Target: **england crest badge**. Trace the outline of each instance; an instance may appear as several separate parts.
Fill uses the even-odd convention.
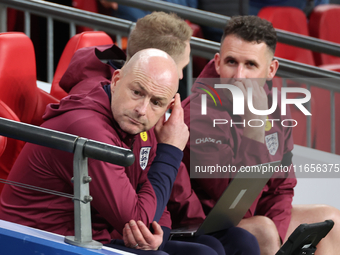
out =
[[[265,137],[266,145],[271,155],[275,155],[278,149],[279,145],[278,137],[278,133],[277,132],[266,136]]]
[[[140,155],[139,159],[140,165],[143,171],[144,169],[145,171],[146,166],[148,165],[149,155],[151,147],[142,147],[140,151]]]

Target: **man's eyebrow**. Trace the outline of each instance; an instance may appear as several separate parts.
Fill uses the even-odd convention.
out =
[[[256,66],[259,66],[258,60],[257,62],[255,59],[246,59],[246,62],[251,63],[252,63]],[[225,62],[229,60],[233,60],[237,62],[237,59],[235,57],[231,56],[227,56],[224,58],[224,62]]]
[[[223,59],[225,60],[229,60],[230,59],[234,60],[236,59],[232,56],[227,56]]]
[[[146,92],[149,92],[144,88],[146,87],[143,87],[140,83],[135,81],[134,84],[136,85],[142,90]]]
[[[152,98],[157,100],[159,101],[163,101],[161,102],[166,101],[167,101],[167,98],[166,97],[154,96]],[[148,90],[138,82],[135,82],[136,85],[142,90],[147,93],[148,93]]]
[[[232,60],[236,62],[237,62],[237,59],[235,57],[231,56],[226,56],[223,60],[224,63],[228,63],[226,62]]]
[[[247,61],[247,62],[252,63],[256,66],[259,66],[260,65],[259,62],[255,61],[257,60],[250,59],[248,60]]]
[[[155,99],[153,100],[159,101],[163,103],[166,103],[167,101],[167,99],[168,98],[155,96],[151,98]]]

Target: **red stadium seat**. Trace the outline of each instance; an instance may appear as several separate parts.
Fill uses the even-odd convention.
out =
[[[331,151],[330,140],[330,119],[331,121],[330,114],[330,93],[328,90],[316,87],[311,87],[312,98],[315,102],[315,106],[312,110],[312,126],[314,130],[313,148],[324,151],[329,152]]]
[[[42,116],[48,103],[56,103],[59,101],[40,89],[36,86],[36,74],[35,57],[33,45],[30,39],[25,34],[18,32],[9,32],[7,33],[0,33],[0,109],[0,117],[1,117],[36,125],[40,125],[43,121]],[[7,144],[5,150],[0,158],[0,178],[6,179],[10,170],[23,146],[24,142],[15,139],[7,138]],[[3,186],[1,183],[0,192]]]
[[[308,36],[309,35],[307,23],[307,19],[304,13],[300,9],[292,7],[276,7],[268,7],[262,8],[258,14],[258,16],[271,22],[275,28],[280,29],[299,34]],[[281,43],[277,43],[276,51],[275,56],[298,62],[307,64],[314,65],[314,61],[313,56],[311,51],[297,47]]]
[[[193,77],[198,77],[201,72],[205,66],[205,65],[210,61],[205,58],[195,56],[192,57],[193,69]],[[185,20],[188,25],[190,26],[193,31],[193,32],[192,36],[200,38],[204,38],[202,30],[200,26],[196,24],[192,23],[188,20]]]
[[[68,95],[59,85],[59,82],[66,70],[70,62],[73,55],[78,49],[86,47],[101,45],[113,44],[112,39],[106,33],[99,31],[87,31],[89,32],[84,32],[76,35],[71,38],[67,44],[62,54],[55,72],[54,77],[52,83],[51,90],[50,94],[56,98],[60,99]]]
[[[93,12],[98,13],[98,8],[96,0],[72,0],[72,6],[76,8],[84,10]]]
[[[10,32],[6,33],[0,33],[0,98],[17,116],[23,122],[36,125],[40,125],[43,121],[42,117],[45,111],[46,105],[49,103],[57,103],[59,101],[47,93],[39,89],[36,84],[36,69],[35,54],[32,42],[24,33],[18,32]]]
[[[72,6],[79,9],[95,13],[98,13],[111,16],[111,12],[113,10],[109,8],[105,8],[99,1],[95,0],[72,0]],[[93,28],[82,26],[77,26],[77,33],[79,33],[87,31],[93,31]]]
[[[0,137],[0,158],[3,153],[6,147],[7,141],[7,137],[1,136]]]
[[[98,13],[98,8],[96,0],[72,0],[72,6],[79,9],[96,13]],[[88,27],[82,26],[77,26],[77,33],[79,33],[87,31],[93,31],[93,29]]]
[[[258,14],[258,16],[271,22],[275,28],[307,36],[309,35],[306,15],[300,9],[292,7],[272,7],[264,7]],[[312,51],[280,43],[277,44],[275,56],[286,59],[310,65],[315,65]],[[297,108],[293,107],[291,110],[293,119],[297,120],[299,124],[293,128],[294,143],[299,145],[306,146],[307,144],[306,134],[307,120],[304,114]],[[313,87],[311,89],[312,99],[311,103],[312,107],[311,111],[312,115],[312,145],[314,148],[315,144],[316,130],[315,123],[319,122],[319,118],[325,117],[325,115],[319,115],[319,111],[316,111],[317,107],[323,104],[323,99],[322,95],[328,91]],[[273,86],[281,88],[281,79],[274,80]],[[306,86],[292,82],[288,82],[288,86],[301,86],[305,87]]]
[[[331,147],[331,137],[330,132],[331,134],[330,119],[331,121],[330,112],[330,92],[321,89],[320,88],[318,92],[318,96],[324,99],[322,107],[317,107],[317,111],[319,111],[318,116],[323,116],[323,119],[319,119],[321,120],[316,123],[316,134],[317,134],[315,147],[322,150],[326,151],[330,151]],[[335,93],[335,130],[340,130],[340,93]],[[319,67],[322,68],[333,71],[340,72],[340,64],[331,64],[329,65],[323,65]],[[340,155],[340,135],[336,132],[335,143],[336,141],[336,154]],[[322,92],[320,93],[320,89]]]
[[[306,134],[307,126],[307,118],[301,110],[294,105],[290,105],[290,109],[292,118],[298,122],[297,126],[293,127],[293,134],[294,144],[300,145],[303,146],[307,146],[307,132]],[[310,103],[311,107],[310,111],[312,115],[311,126],[311,144],[313,148],[314,146],[314,140],[316,135],[316,131],[314,123],[314,119],[316,111],[317,106],[315,98],[313,95],[313,91],[311,91],[312,96],[311,99]],[[288,93],[286,98],[291,98],[289,99],[304,97],[305,96],[300,93]],[[300,87],[303,86],[292,81],[291,85],[289,80],[288,82],[288,86],[296,87]]]
[[[310,16],[309,27],[310,35],[317,38],[337,43],[340,43],[340,36],[339,29],[337,25],[339,21],[340,11],[340,5],[332,4],[325,5],[320,5],[316,6]],[[333,56],[325,54],[315,52],[313,53],[316,65],[335,64],[340,64],[340,58]]]
[[[203,38],[203,34],[202,30],[200,26],[189,21],[190,20],[185,20],[188,25],[190,26],[193,31],[193,34],[191,34],[195,37]]]
[[[331,152],[331,126],[330,124],[331,120],[330,109],[331,111],[330,102],[330,91],[318,87],[312,86],[310,90],[312,95],[311,102],[312,124],[312,147],[316,149],[328,152]],[[295,143],[301,145],[306,146],[306,134],[305,136],[306,119],[299,109],[295,107],[291,109],[293,119],[299,120],[299,125],[293,128],[294,138]],[[335,93],[335,120],[336,130],[339,130],[340,126],[340,93]],[[331,65],[325,65],[319,67],[329,70],[336,71],[340,72],[340,65],[333,64]],[[340,154],[340,136],[336,134],[336,154]]]
[[[330,141],[330,93],[328,90],[320,88],[315,86],[311,86],[310,89],[311,95],[311,99],[310,103],[311,107],[310,111],[312,115],[311,118],[311,146],[316,149],[328,152],[331,150]],[[298,125],[293,128],[293,133],[294,143],[303,146],[307,146],[306,129],[307,131],[307,117],[295,106],[291,106],[291,114],[293,119],[298,121]],[[305,85],[290,81],[288,81],[287,87],[302,87],[306,88]],[[298,93],[293,93],[287,96],[290,98],[298,98],[302,95]]]
[[[0,136],[0,178],[3,179],[7,179],[8,174],[12,167],[24,144],[24,142],[22,141],[4,137]],[[12,120],[19,121],[19,119],[16,115],[4,102],[0,100],[0,117],[10,119]],[[4,183],[0,183],[0,194],[2,190]]]
[[[7,31],[17,31],[18,29],[21,30],[23,29],[23,13],[14,9],[8,8],[7,9]]]

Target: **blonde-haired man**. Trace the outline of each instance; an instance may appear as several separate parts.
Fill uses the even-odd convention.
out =
[[[135,27],[130,34],[128,39],[127,54],[127,61],[137,52],[146,48],[155,48],[160,49],[168,53],[175,61],[178,67],[179,73],[179,78],[182,80],[183,76],[182,69],[189,63],[190,51],[190,39],[192,35],[192,30],[186,22],[173,13],[169,14],[162,12],[154,12],[138,20]]]

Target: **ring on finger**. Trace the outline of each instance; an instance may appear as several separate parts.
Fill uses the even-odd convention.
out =
[[[136,248],[138,245],[138,243],[135,243],[137,244],[132,247],[132,248]]]

